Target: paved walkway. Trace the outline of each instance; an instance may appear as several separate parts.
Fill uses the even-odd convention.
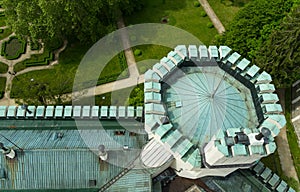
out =
[[[132,49],[126,49],[125,51],[124,49],[125,56],[127,63],[129,72],[129,76],[128,78],[112,82],[97,86],[97,87],[86,89],[85,90],[80,92],[76,92],[68,94],[66,98],[70,97],[72,95],[73,99],[75,99],[84,95],[84,97],[88,97],[98,95],[130,87],[135,86],[138,84],[144,83],[144,74],[140,75],[137,67],[134,55],[132,51]],[[121,36],[124,47],[131,47],[129,41],[128,33],[124,30],[124,33],[121,34]],[[124,18],[120,18],[117,24],[119,29],[125,27],[125,25],[123,19]]]
[[[221,33],[225,32],[225,29],[223,25],[217,16],[214,11],[209,4],[207,0],[198,0],[205,11],[209,17],[212,22],[214,26],[217,30],[219,34],[223,34]]]
[[[67,45],[67,41],[64,41],[64,43],[62,47],[54,52],[54,60],[47,65],[48,66],[43,66],[29,67],[17,73],[15,76],[8,73],[9,72],[13,72],[14,70],[14,65],[27,59],[31,57],[31,55],[38,54],[42,54],[44,51],[44,46],[39,50],[31,50],[29,43],[27,43],[26,52],[27,53],[22,54],[18,59],[14,60],[8,60],[0,55],[0,62],[2,62],[8,65],[8,72],[4,74],[0,74],[1,77],[6,77],[6,84],[5,93],[4,97],[0,100],[0,105],[16,105],[15,100],[10,98],[10,93],[13,79],[17,76],[31,71],[40,70],[52,68],[53,66],[54,65],[58,63],[58,58],[60,53],[65,49]],[[3,43],[1,42],[6,41],[10,38],[9,37],[15,35],[14,33],[8,37],[0,40],[0,50]]]
[[[288,177],[294,178],[295,180],[299,182],[298,178],[293,162],[289,146],[286,131],[286,127],[285,127],[281,129],[279,135],[275,138],[281,166],[283,173]],[[278,95],[280,99],[280,103],[281,103],[283,109],[285,109],[285,89],[278,89]]]

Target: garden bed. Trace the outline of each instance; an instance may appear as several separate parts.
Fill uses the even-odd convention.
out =
[[[3,55],[6,59],[11,60],[18,59],[20,56],[26,52],[26,41],[18,39],[17,37],[13,36],[14,37],[10,37],[9,40],[2,43],[1,54],[2,57]]]
[[[0,77],[0,98],[1,100],[4,96],[6,84],[6,78],[2,77]]]
[[[0,74],[3,73],[7,73],[8,69],[8,65],[4,63],[0,62]]]

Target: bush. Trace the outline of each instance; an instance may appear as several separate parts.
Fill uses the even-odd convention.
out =
[[[142,55],[142,51],[140,49],[136,49],[134,52],[134,55],[137,56],[141,56]]]
[[[200,15],[203,17],[206,17],[207,15],[208,14],[204,11],[201,11]]]
[[[198,1],[194,1],[194,7],[200,7],[200,3]]]
[[[208,29],[209,28],[213,28],[215,26],[210,22],[208,23],[207,24]]]
[[[0,29],[0,33],[3,33],[5,31],[2,29]]]
[[[37,40],[36,42],[31,41],[30,44],[31,51],[32,50],[40,50],[42,47],[41,42],[40,44]]]

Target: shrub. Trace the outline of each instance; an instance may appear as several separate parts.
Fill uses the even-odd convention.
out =
[[[134,52],[134,55],[137,56],[141,56],[142,55],[142,51],[140,49],[136,49]]]
[[[3,33],[5,31],[2,29],[0,29],[0,33]]]
[[[207,24],[208,29],[209,28],[213,28],[215,26],[210,22],[208,23]]]
[[[30,45],[31,50],[40,50],[42,47],[41,43],[37,42],[38,41],[34,42],[32,41],[31,40]]]
[[[198,1],[194,1],[194,7],[200,7],[200,3]]]
[[[204,11],[201,11],[200,15],[203,17],[206,17],[207,15],[208,14]]]

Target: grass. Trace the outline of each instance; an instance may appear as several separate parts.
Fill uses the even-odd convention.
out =
[[[8,65],[4,63],[0,62],[0,74],[3,73],[7,73],[8,69]]]
[[[282,169],[280,163],[279,155],[277,149],[274,153],[268,156],[261,159],[261,160],[264,164],[265,166],[269,168],[275,173],[278,175],[282,175]]]
[[[6,18],[4,14],[4,12],[0,12],[0,26],[6,26]]]
[[[28,91],[28,87],[24,86],[24,82],[28,84],[32,78],[37,82],[46,82],[50,89],[55,89],[59,84],[65,82],[57,82],[60,80],[52,80],[55,78],[61,77],[62,81],[67,80],[68,82],[67,87],[60,93],[67,93],[72,92],[73,87],[73,83],[76,72],[81,60],[87,51],[90,47],[90,46],[77,43],[73,44],[70,44],[65,51],[62,52],[59,59],[59,65],[55,65],[54,68],[45,70],[35,71],[29,72],[18,76],[18,79],[15,78],[12,85],[11,96],[15,98],[19,98],[26,97],[22,93]],[[104,79],[103,83],[110,81],[114,81],[120,77],[126,77],[128,74],[127,70],[127,65],[124,53],[121,53],[118,55],[109,62],[103,70],[98,79]],[[19,71],[25,68],[24,64],[17,64],[15,70]],[[98,81],[98,84],[102,83]]]
[[[228,5],[224,0],[224,3],[223,3],[219,0],[208,0],[208,1],[210,5],[213,9],[216,14],[224,26],[226,28],[235,15],[241,8],[241,7],[230,5]]]
[[[2,77],[0,77],[0,99],[3,98],[5,90],[6,84],[6,78]]]
[[[167,55],[167,53],[171,51],[172,49],[167,47],[156,45],[141,45],[133,48],[133,51],[137,49],[138,49],[142,50],[142,54],[139,56],[135,56],[135,57],[140,74],[144,73],[149,69],[153,67],[153,65],[157,62],[149,60],[150,59],[154,59],[158,61],[163,57]],[[147,61],[148,59],[148,63]]]
[[[25,69],[25,68],[33,66],[48,65],[49,63],[49,61],[53,60],[52,55],[49,55],[53,53],[47,49],[46,48],[42,54],[37,54],[33,55],[32,54],[30,58],[18,63],[14,66],[14,71],[18,72]]]
[[[3,33],[0,33],[0,39],[3,39],[7,37],[11,34],[12,34],[12,30],[9,28],[7,28],[3,30]]]
[[[104,106],[108,106],[112,105],[117,106],[127,106],[128,104],[129,97],[131,93],[135,87],[130,87],[123,89],[119,90],[115,90],[115,91],[99,95],[95,96],[94,99],[95,105]],[[82,105],[89,105],[92,103],[90,103],[92,98],[84,98],[79,101]],[[68,104],[72,104],[70,101],[69,103],[65,103]]]
[[[285,92],[285,108],[285,114],[287,122],[286,126],[287,134],[288,141],[291,153],[291,154],[294,164],[298,177],[299,181],[300,179],[300,149],[297,141],[298,141],[297,135],[296,135],[294,127],[292,123],[291,122],[291,90],[289,87]],[[299,188],[299,183],[298,186]]]
[[[217,33],[216,29],[210,29],[205,26],[210,21],[208,17],[201,17],[201,11],[203,11],[203,7],[194,7],[194,0],[178,0],[168,1],[164,3],[160,0],[145,0],[145,4],[144,8],[140,11],[132,15],[125,18],[127,25],[131,24],[148,23],[160,23],[162,18],[167,17],[169,21],[168,20],[168,24],[175,26],[184,30],[192,34],[201,40],[205,44],[209,44],[213,43],[214,37]]]

